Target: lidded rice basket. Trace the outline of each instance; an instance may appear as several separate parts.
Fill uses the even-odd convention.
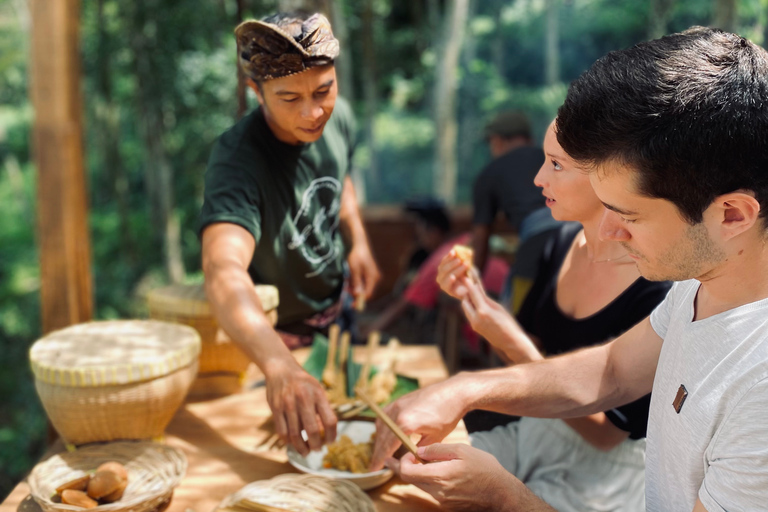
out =
[[[157,320],[178,323],[190,326],[196,329],[201,337],[202,346],[199,362],[198,381],[194,384],[192,394],[204,394],[206,390],[218,386],[221,392],[222,381],[231,380],[234,384],[234,388],[239,388],[239,380],[249,367],[250,360],[218,325],[212,313],[202,284],[176,284],[150,291],[147,298],[150,317]],[[274,326],[277,321],[277,307],[279,302],[278,289],[270,285],[256,285],[255,289],[264,310]],[[236,390],[229,388],[229,393]]]
[[[197,373],[200,338],[196,330],[186,326],[151,320],[118,320],[84,323],[53,332],[35,342],[30,350],[30,360],[38,394],[51,422],[65,443],[75,445],[95,442],[128,439],[145,439],[159,437],[182,402]]]

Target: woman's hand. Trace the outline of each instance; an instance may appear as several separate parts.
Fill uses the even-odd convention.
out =
[[[466,293],[461,303],[467,319],[474,330],[515,363],[519,363],[542,359],[542,356],[532,341],[516,321],[506,309],[486,294],[474,270],[469,277],[463,277],[458,279]]]
[[[461,260],[453,248],[441,261],[438,268],[437,282],[442,290],[449,295],[460,300],[464,299],[468,292],[465,283],[467,277],[470,270],[470,266]]]

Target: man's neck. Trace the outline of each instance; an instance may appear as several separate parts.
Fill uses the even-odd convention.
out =
[[[723,264],[697,279],[702,283],[695,300],[695,320],[701,320],[726,311],[767,298],[768,293],[768,245],[763,241],[753,241],[753,243],[743,243],[742,247],[729,256]]]
[[[498,158],[513,151],[522,147],[528,146],[531,142],[527,139],[521,138],[516,138],[510,139],[501,143],[495,151],[494,158]]]

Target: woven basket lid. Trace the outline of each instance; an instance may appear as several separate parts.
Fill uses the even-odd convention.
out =
[[[176,284],[150,291],[147,296],[148,303],[150,310],[192,316],[207,316],[211,315],[203,284]],[[256,285],[255,289],[264,310],[269,311],[277,308],[279,301],[278,289],[271,285]]]
[[[154,379],[171,373],[192,363],[199,355],[201,348],[200,336],[196,330],[189,326],[151,320],[118,320],[84,323],[53,332],[35,342],[30,350],[30,360],[33,373],[38,380],[59,386],[82,387],[120,385]]]

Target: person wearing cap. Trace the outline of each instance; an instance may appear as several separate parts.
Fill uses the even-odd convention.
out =
[[[482,271],[488,260],[489,243],[493,225],[499,211],[503,212],[508,224],[518,236],[519,244],[514,265],[502,299],[515,310],[515,304],[521,304],[536,275],[539,256],[548,237],[559,224],[552,219],[540,190],[534,183],[534,178],[544,162],[542,149],[533,145],[529,121],[525,114],[519,111],[503,111],[497,115],[485,126],[484,134],[493,159],[481,172],[475,180],[473,191],[472,243],[475,266]],[[513,279],[515,288],[514,294],[511,290]]]
[[[273,413],[276,432],[303,454],[320,448],[323,443],[336,439],[336,418],[320,383],[303,370],[289,350],[310,343],[317,332],[325,333],[341,312],[346,273],[353,297],[370,297],[379,278],[358,209],[350,174],[356,129],[349,104],[338,98],[334,62],[340,51],[328,21],[321,13],[308,16],[279,13],[259,21],[246,21],[235,29],[239,64],[260,106],[220,136],[212,151],[205,176],[205,189],[200,224],[206,295],[219,324],[265,374],[268,402]],[[265,315],[254,289],[253,283],[275,284],[280,294],[277,325],[273,328]],[[301,430],[306,431],[308,440],[302,439]]]

